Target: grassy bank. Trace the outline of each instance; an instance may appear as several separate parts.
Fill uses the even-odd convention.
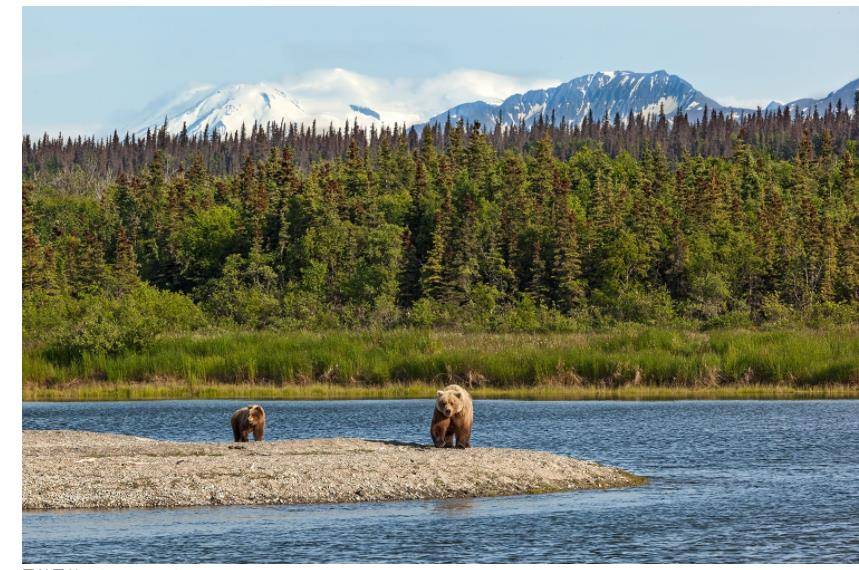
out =
[[[102,401],[192,399],[232,399],[252,401],[277,400],[408,399],[433,397],[439,386],[424,384],[391,384],[380,387],[347,386],[315,383],[307,385],[235,384],[193,384],[173,381],[158,383],[88,383],[48,387],[33,385],[24,386],[24,401]],[[713,400],[746,399],[850,399],[859,398],[859,387],[835,385],[812,387],[755,384],[739,386],[691,387],[627,386],[608,388],[593,386],[541,386],[498,388],[475,388],[470,391],[476,399],[557,400],[635,400],[648,401],[690,399]]]
[[[540,335],[463,333],[411,330],[372,332],[233,332],[159,339],[145,350],[114,355],[90,355],[68,361],[40,350],[25,352],[23,365],[24,399],[281,398],[392,398],[429,397],[438,386],[455,381],[472,388],[479,397],[515,397],[549,399],[700,397],[855,397],[859,391],[859,327],[843,327],[821,330],[763,331],[737,330],[698,332],[630,326],[597,333]]]

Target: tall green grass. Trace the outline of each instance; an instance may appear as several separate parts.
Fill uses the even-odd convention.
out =
[[[190,399],[235,399],[248,401],[281,400],[405,399],[433,398],[439,386],[424,383],[404,384],[391,384],[375,387],[315,383],[306,385],[236,384],[194,384],[187,382],[172,381],[161,383],[89,383],[52,386],[28,385],[24,386],[24,401],[100,401]],[[749,384],[705,387],[623,386],[618,387],[545,385],[501,388],[485,387],[471,388],[471,394],[477,399],[557,400],[665,400],[688,399],[812,399],[859,398],[859,386],[830,385],[809,387]]]
[[[795,387],[859,386],[859,327],[843,327],[826,330],[759,331],[737,330],[705,332],[629,326],[591,334],[510,334],[460,333],[404,329],[378,332],[236,332],[163,338],[145,350],[114,355],[89,354],[70,362],[53,361],[47,352],[27,351],[22,362],[25,394],[77,385],[130,386],[142,393],[150,389],[155,398],[161,385],[183,386],[189,397],[218,397],[217,386],[267,386],[275,397],[288,397],[283,390],[329,390],[320,397],[343,390],[372,397],[388,390],[407,398],[438,385],[454,382],[489,391],[538,388],[615,389],[621,387],[678,388],[695,389],[751,385]]]

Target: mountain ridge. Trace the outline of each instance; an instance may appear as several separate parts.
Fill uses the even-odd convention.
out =
[[[467,123],[479,122],[486,128],[491,128],[500,120],[504,125],[529,124],[541,116],[557,123],[579,124],[589,116],[596,120],[617,115],[624,122],[629,115],[641,113],[646,118],[657,116],[661,109],[669,121],[681,112],[693,121],[700,118],[705,108],[737,117],[757,111],[749,108],[726,106],[700,92],[689,81],[663,70],[644,72],[619,70],[598,72],[580,76],[552,87],[511,94],[498,103],[476,100],[459,104],[410,126],[419,127],[463,119]],[[309,107],[275,84],[261,82],[256,84],[238,83],[218,87],[197,86],[172,98],[165,97],[161,103],[148,106],[145,115],[128,130],[140,136],[167,123],[168,131],[176,133],[185,128],[189,135],[218,131],[222,133],[239,131],[243,125],[248,129],[255,123],[279,122],[310,124],[314,122],[321,128],[355,122],[364,128],[401,122],[402,115],[393,116],[363,101],[339,100],[320,102],[308,101]],[[774,111],[778,108],[787,108],[804,113],[822,112],[831,104],[834,108],[840,98],[843,107],[852,110],[859,83],[858,78],[818,99],[807,97],[784,103],[773,101],[762,110]]]

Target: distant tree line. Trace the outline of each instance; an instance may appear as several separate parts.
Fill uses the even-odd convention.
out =
[[[344,159],[353,140],[373,158],[384,141],[391,147],[405,146],[411,153],[419,148],[421,132],[428,127],[438,153],[447,148],[456,125],[449,121],[418,129],[399,125],[363,129],[356,124],[321,128],[315,122],[310,125],[283,123],[253,124],[232,133],[205,130],[200,134],[189,135],[185,127],[179,134],[170,134],[165,124],[142,135],[113,133],[109,138],[51,137],[47,134],[35,139],[24,135],[22,146],[24,176],[39,176],[75,173],[78,184],[87,184],[124,174],[130,175],[146,167],[160,150],[169,159],[164,165],[168,176],[193,157],[200,156],[207,171],[213,175],[238,174],[248,156],[255,161],[265,159],[272,148],[290,147],[297,167],[306,171],[314,161]],[[624,151],[639,159],[648,148],[659,145],[672,163],[686,156],[728,157],[733,155],[735,141],[740,140],[772,158],[789,159],[796,155],[804,133],[808,133],[816,151],[828,143],[838,155],[843,152],[847,141],[859,139],[859,95],[857,91],[852,113],[848,113],[848,102],[829,107],[821,114],[816,111],[806,115],[785,108],[764,112],[759,109],[738,119],[705,107],[700,119],[691,122],[685,113],[669,121],[663,112],[645,118],[643,114],[595,118],[590,113],[580,125],[572,125],[563,117],[539,115],[529,124],[502,126],[500,119],[493,125],[468,124],[464,126],[466,140],[476,128],[486,135],[496,154],[508,150],[527,152],[546,136],[550,137],[555,157],[567,161],[580,147],[595,143],[613,158]]]
[[[140,347],[156,335],[214,324],[253,328],[312,328],[383,326],[454,326],[487,330],[561,330],[621,321],[656,323],[684,322],[707,327],[786,322],[855,321],[859,304],[859,172],[856,162],[859,116],[839,108],[805,118],[782,112],[752,114],[739,123],[713,112],[691,125],[684,119],[586,121],[579,127],[554,126],[552,119],[490,131],[460,122],[416,131],[399,129],[325,131],[268,125],[234,136],[170,136],[165,129],[141,139],[24,141],[23,270],[25,344],[54,347],[59,357]]]

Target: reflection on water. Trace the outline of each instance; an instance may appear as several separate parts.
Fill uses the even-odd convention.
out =
[[[194,508],[102,511],[25,512],[23,518],[25,563],[316,562],[854,562],[859,561],[859,401],[587,402],[539,402],[477,401],[474,444],[539,449],[617,465],[652,478],[647,486],[631,489],[493,498],[338,505]],[[229,413],[244,402],[202,401],[64,404],[24,404],[24,429],[90,429],[177,440],[228,441]],[[269,438],[350,436],[427,444],[432,402],[429,401],[265,402]],[[176,431],[175,417],[187,418],[187,429]]]
[[[474,498],[463,498],[461,499],[452,499],[441,501],[433,501],[433,510],[443,516],[453,516],[470,514],[474,510],[476,503]]]

